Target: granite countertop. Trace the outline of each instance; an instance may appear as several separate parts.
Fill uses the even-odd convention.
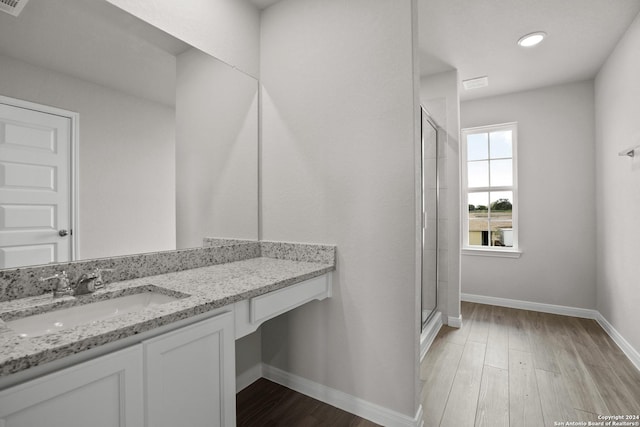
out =
[[[237,302],[283,288],[323,274],[335,269],[334,264],[297,261],[264,257],[258,257],[240,261],[145,277],[108,284],[106,288],[85,296],[59,298],[54,301],[49,294],[0,302],[0,373],[0,377],[5,376],[149,330]],[[144,310],[74,327],[49,334],[30,338],[22,337],[7,327],[5,322],[28,315],[51,310],[52,304],[60,308],[151,290],[180,298],[174,301],[150,307]]]

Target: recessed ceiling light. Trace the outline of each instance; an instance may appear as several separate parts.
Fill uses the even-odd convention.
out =
[[[464,80],[462,82],[463,86],[465,90],[476,89],[488,86],[488,76],[481,76],[483,77],[478,77],[470,79]]]
[[[518,45],[525,47],[531,47],[536,45],[540,43],[546,36],[546,32],[539,31],[522,36],[518,41]]]

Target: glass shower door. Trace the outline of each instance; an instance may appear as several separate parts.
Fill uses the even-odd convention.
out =
[[[422,108],[422,231],[422,322],[423,328],[437,308],[438,262],[438,141],[437,126],[429,117],[426,111]]]

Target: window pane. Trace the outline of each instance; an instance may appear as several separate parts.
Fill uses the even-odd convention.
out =
[[[480,133],[478,134],[471,134],[467,136],[467,159],[468,161],[488,159],[488,133]]]
[[[469,228],[469,246],[489,246],[489,241],[488,222],[486,221],[473,220],[472,222],[470,219]]]
[[[487,246],[489,243],[489,231],[488,211],[489,193],[485,192],[479,193],[468,193],[469,215],[469,245],[476,246]]]
[[[493,221],[493,219],[490,223],[491,235],[491,246],[506,247],[513,247],[513,229],[511,221]]]
[[[475,161],[473,162],[468,162],[468,187],[471,188],[481,187],[485,187],[489,186],[489,171],[488,169],[489,165],[489,161]]]
[[[490,160],[490,186],[509,186],[513,185],[512,159],[507,159],[503,160]]]
[[[486,214],[488,209],[489,203],[489,193],[485,192],[480,192],[476,193],[469,193],[468,196],[469,212],[477,211],[482,211]]]
[[[490,242],[491,246],[513,246],[512,212],[513,194],[510,190],[503,192],[491,192],[489,196],[490,204]]]
[[[511,191],[506,191],[502,192],[491,192],[490,195],[489,200],[491,216],[491,220],[506,220],[511,221],[512,217],[512,210],[513,196]]]
[[[512,158],[512,130],[507,131],[491,132],[490,137],[490,152],[491,158]]]

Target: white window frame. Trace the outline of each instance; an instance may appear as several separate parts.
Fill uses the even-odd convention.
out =
[[[489,256],[500,257],[519,258],[522,252],[519,245],[518,200],[518,179],[517,166],[518,162],[517,149],[518,145],[517,124],[516,122],[461,129],[461,183],[463,235],[462,240],[462,255],[468,255]],[[474,187],[471,192],[486,192],[511,191],[513,196],[512,207],[513,247],[486,246],[473,246],[469,245],[469,199],[467,149],[467,136],[473,134],[494,132],[508,130],[512,131],[512,160],[513,186],[502,186]]]

